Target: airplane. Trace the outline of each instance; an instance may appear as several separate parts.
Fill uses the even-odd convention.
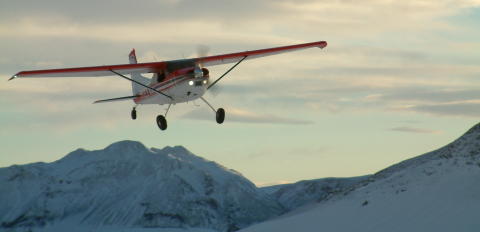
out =
[[[225,117],[225,110],[221,108],[216,109],[202,96],[243,61],[288,52],[317,47],[323,49],[328,45],[326,41],[314,42],[256,50],[210,56],[204,56],[196,58],[144,63],[137,63],[135,48],[129,53],[129,64],[108,65],[100,66],[66,68],[56,69],[22,71],[12,76],[8,81],[18,78],[61,77],[84,77],[117,76],[129,81],[132,83],[132,95],[128,96],[94,101],[94,103],[102,103],[118,101],[131,100],[135,103],[131,112],[131,117],[134,121],[137,117],[136,106],[144,104],[154,104],[163,105],[168,104],[165,114],[157,116],[156,123],[161,130],[167,130],[167,124],[166,117],[172,104],[188,102],[193,100],[200,99],[214,111],[217,124],[223,124]],[[213,82],[207,67],[217,65],[227,64],[232,63],[235,64]],[[151,78],[145,77],[140,74],[153,73]]]

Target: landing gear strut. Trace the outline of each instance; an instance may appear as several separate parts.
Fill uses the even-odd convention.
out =
[[[199,98],[206,103],[212,110],[213,111],[215,112],[216,116],[216,121],[218,124],[222,124],[224,122],[225,116],[225,110],[222,108],[217,109],[219,110],[215,110],[215,108],[207,101],[202,97]]]
[[[216,121],[218,124],[222,124],[224,122],[225,116],[225,111],[222,107],[217,110],[207,101],[202,97],[199,98],[203,101],[215,112],[216,116]],[[236,67],[249,56],[247,55],[246,55],[241,59],[234,65],[223,74],[217,79],[212,83],[208,85],[207,90],[208,90],[212,87],[225,76]]]

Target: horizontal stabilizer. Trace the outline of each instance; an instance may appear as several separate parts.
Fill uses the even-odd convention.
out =
[[[122,101],[136,98],[137,97],[139,96],[137,95],[133,96],[128,96],[116,98],[107,99],[99,100],[96,101],[92,104],[101,103],[111,102],[118,101]]]

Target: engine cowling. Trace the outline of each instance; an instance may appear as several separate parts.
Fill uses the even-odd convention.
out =
[[[197,78],[208,77],[209,75],[209,70],[206,68],[195,67],[195,68],[193,72],[194,72],[194,77]]]

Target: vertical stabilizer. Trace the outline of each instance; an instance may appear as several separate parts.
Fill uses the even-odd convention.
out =
[[[148,78],[142,76],[141,74],[137,73],[131,73],[131,77],[132,79],[141,83],[145,85],[149,85],[150,81]],[[133,95],[137,95],[139,93],[144,89],[146,89],[144,87],[133,82],[132,83],[132,91]],[[136,54],[135,53],[135,49],[132,49],[132,50],[129,55],[129,63],[132,64],[136,64],[137,62]]]
[[[137,62],[136,56],[135,49],[132,49],[132,50],[129,55],[129,63],[132,64],[136,64]]]

